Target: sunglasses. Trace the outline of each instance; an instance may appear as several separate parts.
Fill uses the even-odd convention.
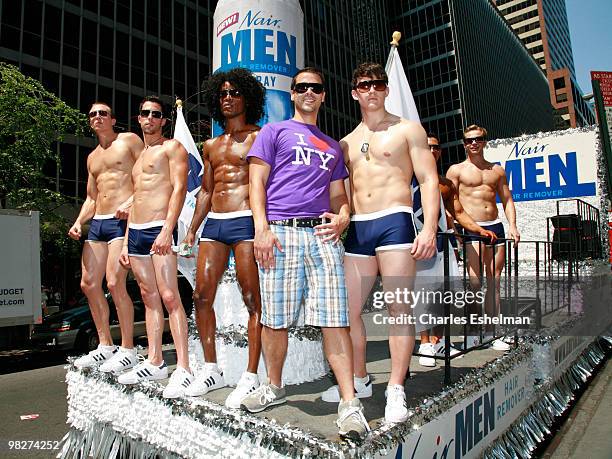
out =
[[[430,150],[441,150],[441,146],[439,145],[430,145]]]
[[[103,117],[107,117],[109,114],[109,112],[105,110],[95,110],[90,112],[89,111],[88,115],[90,119],[94,118],[97,116]]]
[[[153,110],[143,109],[144,110],[140,110],[140,116],[144,118],[148,118],[150,114],[153,118],[159,119],[163,118],[163,114],[162,112],[157,110]]]
[[[479,143],[482,142],[486,141],[486,138],[483,136],[477,136],[479,137],[468,138],[464,138],[463,140],[464,144],[471,144],[475,142]]]
[[[309,89],[316,94],[321,94],[324,90],[324,85],[321,83],[313,83],[301,82],[303,83],[298,83],[294,85],[293,90],[297,93],[302,94],[306,93]]]
[[[222,99],[227,97],[238,98],[236,97],[241,97],[242,95],[240,91],[236,89],[228,89],[224,90],[220,90],[219,93],[219,98]]]
[[[372,85],[376,91],[384,91],[387,87],[387,80],[378,79],[376,80],[365,80],[360,82],[355,85],[354,89],[361,93],[365,93],[369,92]]]

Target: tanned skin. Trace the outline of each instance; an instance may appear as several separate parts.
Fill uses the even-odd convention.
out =
[[[131,171],[143,147],[143,142],[135,133],[115,133],[113,127],[116,121],[109,106],[100,102],[92,105],[89,113],[101,110],[109,112],[106,116],[97,115],[90,118],[90,126],[97,136],[99,144],[87,157],[87,195],[80,212],[68,234],[72,239],[79,240],[82,235],[82,225],[96,215],[113,215],[120,219],[127,219],[132,203],[133,187],[131,177]],[[83,248],[81,289],[87,297],[100,344],[113,345],[109,323],[109,306],[102,289],[102,282],[105,275],[108,288],[116,305],[122,339],[121,344],[124,348],[133,349],[133,305],[126,289],[127,270],[118,263],[123,240],[117,239],[109,243],[86,241]]]
[[[127,233],[121,255],[121,262],[126,266],[131,266],[139,285],[146,310],[146,325],[149,348],[148,359],[152,365],[160,365],[162,361],[162,338],[164,326],[164,318],[162,301],[168,312],[170,327],[177,354],[177,365],[189,371],[187,320],[178,289],[177,270],[177,258],[172,249],[172,234],[184,203],[187,187],[188,160],[185,148],[176,140],[164,138],[162,128],[166,122],[166,118],[154,118],[151,113],[147,118],[139,115],[138,119],[144,135],[145,146],[132,171],[132,177],[134,185],[134,200],[129,222],[136,223],[145,223],[164,220],[162,228],[151,248],[152,255],[148,257],[129,257]],[[142,110],[162,111],[162,107],[156,102],[147,101],[142,106]]]
[[[219,98],[222,114],[226,118],[224,134],[206,141],[203,147],[204,173],[192,221],[184,242],[190,246],[194,246],[196,232],[209,211],[224,213],[250,209],[249,200],[249,165],[246,158],[259,130],[258,126],[246,123],[244,94],[237,97],[226,95]],[[204,353],[205,361],[209,363],[217,363],[215,343],[216,325],[216,318],[213,306],[218,284],[227,266],[230,249],[235,253],[237,282],[240,286],[243,300],[249,313],[248,330],[249,354],[247,371],[256,375],[261,351],[261,326],[260,322],[261,310],[258,270],[254,255],[252,241],[242,241],[229,246],[217,241],[200,241],[199,245],[194,303],[196,307],[196,322]],[[227,80],[219,89],[224,90],[237,89]]]
[[[458,193],[458,198],[468,214],[477,221],[491,221],[497,219],[498,213],[496,198],[499,194],[509,225],[508,237],[516,243],[520,242],[520,234],[516,225],[516,211],[504,169],[498,165],[487,161],[483,154],[486,140],[478,141],[477,137],[484,137],[485,133],[479,128],[465,132],[464,141],[467,157],[465,161],[451,166],[447,172],[447,176],[453,183]],[[486,278],[489,285],[485,300],[485,309],[488,314],[495,315],[499,308],[500,290],[500,276],[504,267],[505,253],[505,245],[490,246],[476,243],[466,244],[466,249],[471,289],[480,290],[480,278],[481,274],[480,259],[482,249],[482,263],[485,268]]]

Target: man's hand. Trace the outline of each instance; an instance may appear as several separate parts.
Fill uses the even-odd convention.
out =
[[[415,239],[411,249],[411,253],[412,257],[416,260],[424,260],[428,259],[432,257],[436,254],[437,250],[436,243],[436,233],[431,231],[424,230],[418,234]]]
[[[172,231],[168,230],[162,228],[162,229],[156,238],[151,248],[151,253],[158,255],[168,255],[172,253]]]
[[[120,264],[125,268],[128,269],[130,268],[130,264],[127,245],[123,245],[119,259]]]
[[[274,234],[269,228],[260,232],[256,231],[254,241],[254,252],[255,258],[260,267],[267,271],[275,267],[274,246],[280,251],[282,252],[283,250],[279,240],[275,234]]]
[[[115,217],[122,220],[127,220],[129,216],[130,209],[132,205],[132,201],[131,198],[119,205],[115,213]]]
[[[479,233],[482,237],[486,238],[485,241],[486,243],[493,244],[497,241],[497,236],[493,231],[482,229]]]
[[[179,248],[178,255],[187,258],[191,258],[194,256],[193,251],[193,247],[195,243],[195,234],[189,231],[188,231],[183,241],[179,244]]]
[[[68,233],[69,237],[75,240],[80,240],[82,233],[81,223],[75,222],[71,228],[70,228]]]
[[[509,238],[514,240],[514,244],[518,244],[520,240],[520,234],[516,226],[511,226],[509,230]]]
[[[347,218],[340,215],[329,212],[326,212],[319,217],[331,220],[330,222],[321,224],[314,227],[316,236],[324,236],[322,240],[324,242],[333,241],[334,244],[338,242],[342,234],[348,225],[350,220]]]

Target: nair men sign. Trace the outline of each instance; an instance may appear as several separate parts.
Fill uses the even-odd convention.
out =
[[[492,141],[487,145],[484,154],[488,161],[498,163],[505,169],[509,185],[515,201],[551,200],[592,196],[596,196],[597,166],[596,156],[598,152],[596,141],[597,132],[593,130],[569,130],[552,132],[545,135],[533,135],[517,138]]]
[[[265,113],[262,124],[288,119],[293,115],[290,97],[290,83],[293,76],[304,64],[303,13],[297,0],[219,0],[214,15],[213,40],[213,72],[219,70],[225,71],[235,67],[244,67],[253,72],[267,90]],[[221,134],[221,128],[215,124],[213,128],[213,136]]]

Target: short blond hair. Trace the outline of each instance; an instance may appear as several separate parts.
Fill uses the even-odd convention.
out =
[[[487,137],[487,131],[485,128],[475,124],[472,124],[464,129],[463,134],[464,139],[465,137],[465,136],[468,132],[476,130],[480,130],[485,138]]]

